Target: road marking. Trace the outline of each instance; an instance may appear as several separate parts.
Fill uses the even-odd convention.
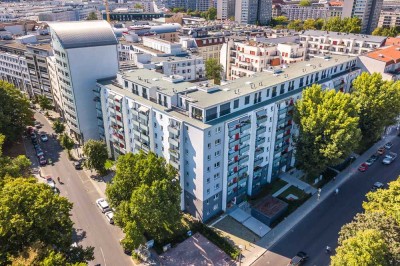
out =
[[[104,254],[102,248],[100,247],[101,254],[102,254],[105,266],[107,265],[106,262]]]

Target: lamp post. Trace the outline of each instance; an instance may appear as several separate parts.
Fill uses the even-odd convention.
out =
[[[241,259],[243,246],[241,245],[239,245],[240,252],[239,255],[239,266],[241,266]]]

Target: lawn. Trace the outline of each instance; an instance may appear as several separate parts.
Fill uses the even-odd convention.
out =
[[[252,202],[253,201],[256,201],[260,199],[265,197],[267,195],[272,195],[277,191],[289,183],[283,180],[278,178],[271,183],[267,185],[256,195],[250,198]]]

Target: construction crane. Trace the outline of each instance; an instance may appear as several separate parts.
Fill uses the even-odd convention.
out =
[[[111,21],[110,18],[110,14],[109,9],[108,0],[104,0],[104,2],[106,10],[106,18],[108,23],[112,22]]]

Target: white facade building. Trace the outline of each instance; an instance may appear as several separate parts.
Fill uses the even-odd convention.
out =
[[[21,90],[21,92],[25,93],[27,97],[31,97],[33,94],[27,63],[25,56],[18,55],[5,52],[0,52],[0,79],[12,84]]]
[[[88,21],[84,22],[75,22],[53,23],[49,24],[52,38],[52,44],[57,72],[57,80],[62,97],[62,113],[72,134],[82,143],[90,139],[98,139],[99,135],[98,131],[95,101],[91,101],[96,84],[96,80],[109,77],[115,76],[118,70],[117,40],[110,25],[105,21]]]
[[[356,59],[345,56],[332,56],[311,59],[306,62],[295,63],[278,73],[259,73],[250,78],[238,79],[224,86],[201,86],[165,77],[152,71],[143,69],[118,74],[116,79],[98,81],[96,96],[101,100],[97,110],[102,117],[99,121],[105,127],[101,131],[102,137],[106,140],[110,153],[116,156],[130,152],[136,153],[140,150],[147,152],[152,151],[161,156],[178,170],[182,190],[181,209],[205,222],[221,211],[225,211],[232,206],[241,202],[249,195],[256,195],[266,184],[279,177],[280,173],[288,171],[294,164],[292,137],[297,132],[292,120],[294,102],[299,99],[304,88],[316,82],[324,87],[348,92],[352,80],[360,74],[360,69],[356,68]]]

